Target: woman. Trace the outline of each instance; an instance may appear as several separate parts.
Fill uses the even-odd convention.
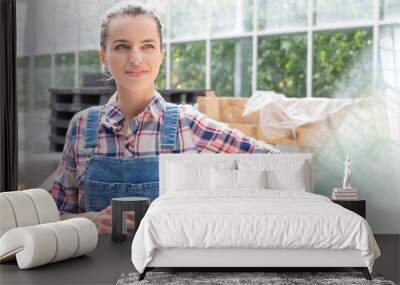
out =
[[[270,146],[245,136],[241,133],[230,129],[224,124],[215,121],[194,110],[166,102],[155,89],[155,82],[164,56],[160,21],[154,13],[142,7],[127,2],[118,4],[108,11],[101,25],[99,58],[106,69],[110,72],[116,83],[117,91],[106,105],[93,107],[79,112],[71,119],[66,136],[62,160],[59,167],[58,174],[51,192],[55,199],[63,219],[75,216],[85,216],[94,221],[100,234],[111,232],[111,221],[110,198],[124,196],[145,196],[153,199],[158,196],[158,157],[160,153],[199,153],[204,152],[229,153],[280,152]]]

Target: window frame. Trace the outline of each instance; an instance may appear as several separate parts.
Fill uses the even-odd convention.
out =
[[[321,32],[337,32],[349,30],[366,29],[372,29],[373,38],[372,41],[372,82],[373,92],[376,93],[379,50],[379,31],[381,27],[388,25],[394,25],[398,24],[398,19],[382,19],[383,0],[373,0],[373,19],[346,23],[339,23],[319,25],[314,25],[314,4],[315,0],[308,0],[307,7],[308,7],[307,16],[308,22],[307,26],[275,29],[258,30],[258,0],[251,0],[253,17],[252,22],[252,31],[244,32],[237,32],[221,34],[213,34],[211,30],[212,24],[212,16],[211,5],[206,5],[206,9],[207,19],[206,18],[207,33],[205,36],[197,37],[188,37],[172,38],[171,31],[172,23],[171,14],[172,9],[170,0],[166,0],[166,32],[164,43],[166,53],[165,72],[165,89],[171,89],[172,85],[171,79],[172,65],[171,51],[174,44],[178,44],[205,41],[206,48],[205,59],[205,78],[204,89],[211,89],[212,85],[211,71],[212,53],[211,47],[213,41],[229,39],[237,40],[243,38],[252,37],[252,60],[251,89],[253,94],[257,89],[257,68],[258,56],[257,49],[259,38],[271,35],[286,35],[302,33],[307,33],[306,84],[306,97],[313,97],[313,67],[314,33]],[[79,88],[80,78],[79,54],[81,51],[78,47],[72,52],[75,54],[74,69],[74,84],[73,88]],[[52,71],[55,70],[55,54],[60,53],[56,51],[50,54],[52,59],[51,64]],[[19,56],[27,56],[30,58],[29,62],[33,62],[33,57],[39,54],[22,54]],[[53,71],[51,77],[51,87],[55,88],[55,75]],[[243,0],[231,0],[236,2],[238,8]],[[240,93],[235,90],[234,95],[239,97]],[[89,49],[85,46],[85,50]],[[33,81],[30,85],[34,85]]]

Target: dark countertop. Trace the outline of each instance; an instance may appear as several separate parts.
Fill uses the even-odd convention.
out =
[[[0,263],[0,285],[17,284],[115,284],[122,273],[135,271],[131,259],[131,248],[132,238],[122,242],[111,242],[111,235],[103,235],[99,237],[97,246],[95,250],[87,255],[82,256],[54,263],[47,264],[42,266],[30,269],[20,270],[17,265],[16,261]]]

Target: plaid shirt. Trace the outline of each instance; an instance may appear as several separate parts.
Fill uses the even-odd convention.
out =
[[[100,122],[98,140],[98,145],[93,149],[85,149],[85,130],[87,114],[87,109],[79,112],[70,121],[65,140],[63,154],[51,192],[61,213],[67,212],[71,213],[84,212],[83,179],[89,156],[93,153],[99,155],[120,158],[133,158],[158,155],[164,151],[159,149],[159,144],[164,112],[166,108],[166,102],[159,93],[155,91],[155,96],[146,108],[134,118],[126,121],[116,102],[116,95],[112,96],[104,108]],[[225,124],[209,118],[191,107],[180,105],[179,112],[177,142],[178,152],[189,153],[280,153],[277,149],[269,145],[246,136],[237,130],[231,129]]]

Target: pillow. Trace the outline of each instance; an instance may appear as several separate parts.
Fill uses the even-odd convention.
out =
[[[197,189],[210,189],[211,187],[210,167],[206,166],[198,166],[181,164],[171,163],[170,162],[168,172],[168,184],[167,191],[181,191]]]
[[[267,188],[267,173],[265,169],[261,170],[238,170],[222,169],[218,169],[213,167],[211,172],[212,180],[212,189],[217,192],[224,190],[233,191],[238,190],[241,188]]]
[[[240,188],[267,188],[267,173],[266,169],[262,169],[264,170],[236,170],[237,187]]]
[[[229,169],[225,169],[212,167],[211,174],[212,180],[211,178],[212,184],[211,188],[215,191],[216,189],[217,191],[222,189],[227,190],[233,191],[236,190],[236,170]]]
[[[305,191],[311,191],[310,182],[308,179],[308,167],[307,161],[295,159],[289,156],[285,159],[279,158],[281,159],[268,159],[270,160],[256,158],[252,159],[240,159],[238,162],[238,169],[243,170],[254,171],[262,169],[266,169],[267,183],[267,188],[273,190]]]
[[[268,171],[267,173],[268,189],[275,190],[280,190],[299,191],[306,192],[307,186],[305,172],[304,168],[304,164],[295,168],[283,170],[273,169]]]

